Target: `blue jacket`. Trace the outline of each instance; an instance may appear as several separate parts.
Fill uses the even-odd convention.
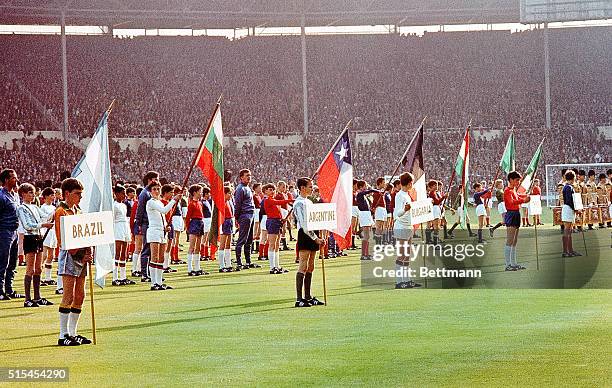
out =
[[[134,221],[135,225],[142,227],[144,226],[148,226],[149,222],[146,210],[146,205],[148,201],[152,198],[151,194],[146,188],[141,191],[139,196],[137,209],[136,214]]]
[[[18,220],[17,209],[20,205],[20,201],[17,195],[9,192],[6,189],[2,188],[0,190],[0,231],[6,231],[13,232],[17,230],[18,226]]]
[[[234,194],[234,201],[235,213],[234,215],[237,220],[241,215],[253,215],[255,207],[254,204],[253,193],[250,187],[241,183],[237,187]]]

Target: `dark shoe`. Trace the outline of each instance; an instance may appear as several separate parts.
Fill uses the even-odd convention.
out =
[[[240,272],[241,270],[241,266],[237,266],[232,270],[235,272]]]
[[[63,293],[63,288],[59,288],[61,289],[56,289],[55,292],[56,295],[62,295]]]
[[[308,301],[304,299],[300,299],[295,302],[295,307],[311,307],[311,305]]]
[[[410,281],[408,282],[411,288],[415,288],[422,287],[422,285],[413,281]]]
[[[279,267],[278,269],[277,267],[278,273],[283,274],[283,273],[287,273],[290,271],[281,267]]]
[[[581,253],[574,251],[571,252],[572,257],[583,256]],[[13,297],[12,294],[11,297]]]
[[[168,290],[173,289],[173,287],[165,284],[162,284],[161,286],[164,290]]]
[[[572,254],[571,253],[563,252],[562,255],[563,258],[572,257]]]
[[[57,282],[51,279],[51,280],[46,281],[46,284],[49,285],[57,285]]]
[[[511,266],[506,266],[505,269],[505,271],[517,271],[517,269],[513,266],[509,265]]]
[[[155,291],[163,290],[163,287],[161,285],[155,284],[152,286],[151,286],[150,290]]]
[[[11,300],[11,297],[4,293],[0,293],[0,301],[7,300]]]
[[[257,264],[253,263],[248,264],[248,267],[251,268],[261,268],[261,266]]]
[[[91,340],[83,336],[79,335],[73,337],[75,341],[79,343],[81,345],[91,344],[92,342]]]
[[[229,268],[225,268],[226,272],[234,272],[234,269],[231,267],[227,267]]]
[[[134,285],[137,284],[133,281],[129,279],[123,279],[122,282],[124,285]]]
[[[277,268],[274,268],[270,270],[269,273],[270,274],[278,274],[280,273]]]
[[[9,296],[13,299],[25,298],[25,296],[24,294],[20,294],[14,291],[8,294],[8,296]]]
[[[75,338],[70,336],[66,334],[63,339],[58,339],[58,346],[79,346],[80,344]]]
[[[113,286],[120,286],[124,285],[122,281],[118,280],[113,280],[111,284]]]
[[[39,307],[39,305],[35,302],[37,301],[30,300],[26,300],[24,303],[24,307],[28,308],[33,307]]]
[[[518,265],[514,266],[515,270],[525,270],[526,268],[526,267],[516,264]]]
[[[142,273],[141,275],[141,272],[137,271],[132,271],[131,274],[132,277],[141,277]]]
[[[319,301],[316,297],[312,297],[312,298],[306,301],[312,306],[321,305],[325,305],[325,303],[321,301]]]
[[[151,282],[151,278],[149,277],[144,277],[142,278],[141,279],[141,283],[150,282]]]
[[[40,298],[40,299],[33,301],[36,303],[40,306],[47,306],[54,305],[54,303],[44,298]]]

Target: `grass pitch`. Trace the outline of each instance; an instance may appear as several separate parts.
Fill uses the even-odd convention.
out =
[[[362,268],[356,251],[350,251],[350,256],[325,261],[329,306],[293,309],[295,269],[291,252],[284,252],[281,263],[292,271],[284,275],[267,275],[267,262],[259,262],[264,268],[229,274],[218,274],[214,262],[204,264],[211,275],[194,278],[186,276],[186,266],[179,266],[179,272],[166,277],[175,290],[151,292],[148,285],[96,288],[95,302],[98,344],[64,349],[56,346],[58,326],[57,306],[24,309],[21,301],[1,302],[0,307],[0,367],[69,367],[69,385],[102,386],[311,386],[409,386],[612,386],[612,292],[607,289],[554,290],[550,289],[433,289],[395,290],[385,286],[364,287],[361,281]],[[594,282],[586,282],[583,287],[610,286],[610,229],[587,232],[588,244],[599,244],[601,254]],[[555,266],[559,259],[556,245],[551,245],[543,251],[540,271],[531,266],[523,273],[494,273],[500,284],[510,284],[519,278],[527,284],[534,274]],[[91,338],[90,306],[87,298],[79,332]],[[322,299],[320,260],[316,263],[313,285],[315,294]],[[501,266],[503,252],[491,253],[486,265]],[[549,227],[550,236],[560,244],[560,235]],[[16,281],[20,291],[23,272],[21,268]],[[51,287],[43,287],[43,296],[50,296]],[[503,227],[496,239],[503,240]],[[53,296],[50,300],[59,304],[59,297]],[[580,250],[579,237],[574,246]]]

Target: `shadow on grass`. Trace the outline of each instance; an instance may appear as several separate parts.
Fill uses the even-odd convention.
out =
[[[28,347],[4,350],[0,350],[0,353],[7,353],[23,351],[31,350],[35,350],[49,348],[59,348],[59,346],[55,345],[42,345],[40,346]],[[54,333],[52,334],[56,334],[58,333]],[[31,336],[34,337],[36,336]],[[28,338],[30,337],[25,337]]]

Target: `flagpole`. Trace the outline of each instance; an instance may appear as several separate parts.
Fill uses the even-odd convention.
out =
[[[404,153],[402,155],[395,169],[392,174],[390,179],[388,183],[392,183],[395,177],[401,166],[403,161],[411,147],[413,143],[416,139],[420,130],[421,130],[425,123],[427,118],[427,114],[423,119],[420,125],[415,133],[412,138]],[[371,207],[375,209],[383,196],[381,195],[382,196],[378,196],[376,202],[373,203]]]
[[[344,128],[341,132],[337,139],[333,144],[330,150],[330,153],[334,149],[342,137],[344,133],[349,127],[352,123],[352,119],[350,119],[347,123]],[[322,161],[316,171],[312,175],[310,179],[313,180],[321,169],[326,158],[324,157]]]
[[[447,191],[448,194],[450,195],[451,190],[454,185],[454,179],[456,175],[456,170],[457,169],[453,168]],[[470,121],[467,127],[463,137],[462,142],[462,144],[465,138],[465,134],[470,130],[472,123],[472,119],[470,119]],[[442,202],[440,206],[441,208],[445,208],[444,207],[447,197]],[[464,167],[465,165],[465,156],[464,154]],[[466,150],[467,153],[470,150]]]
[[[92,325],[92,334],[93,344],[95,345],[97,344],[96,335],[95,312],[94,309],[94,293],[91,262],[90,260],[88,263],[89,280],[90,298],[91,315]]]

